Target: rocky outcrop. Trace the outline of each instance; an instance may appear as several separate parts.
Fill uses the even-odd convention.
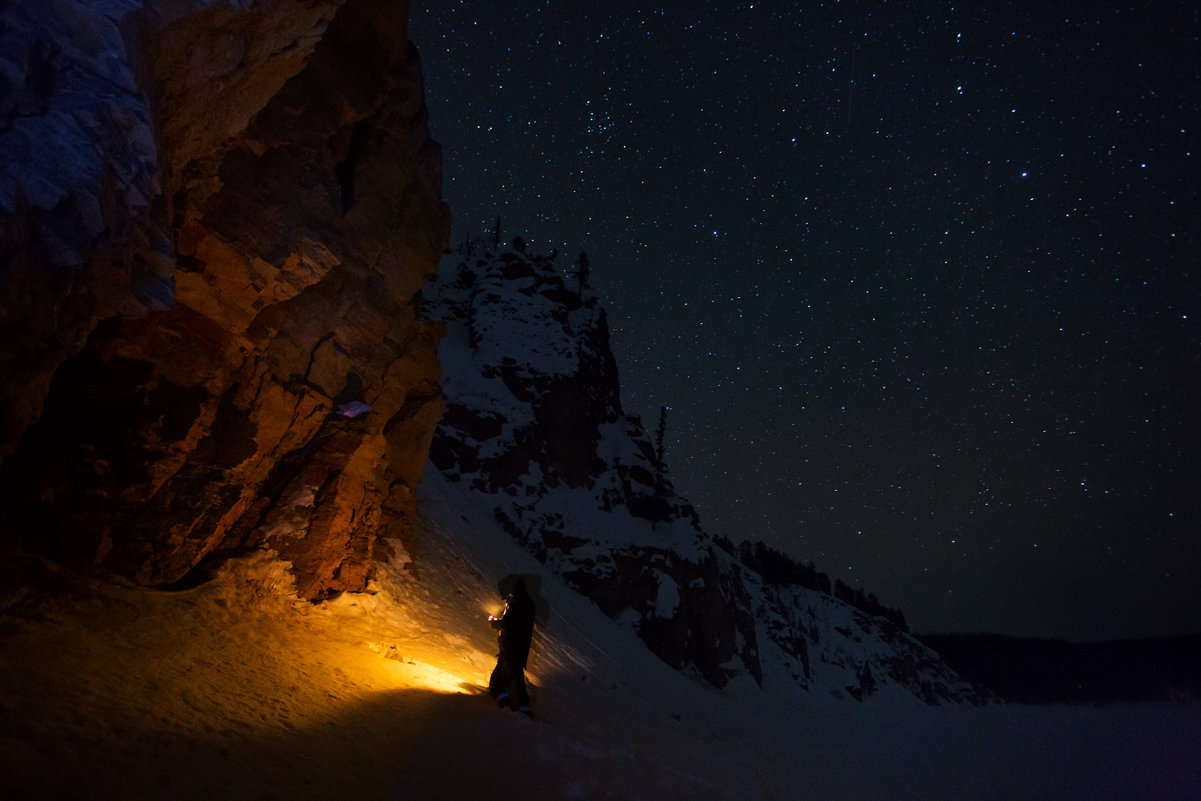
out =
[[[886,617],[870,615],[828,594],[784,581],[770,581],[750,569],[742,573],[757,612],[761,629],[780,653],[780,665],[794,682],[809,690],[820,689],[838,697],[847,697],[862,701],[891,688],[908,693],[931,705],[965,702],[979,704],[995,701],[991,694],[963,679],[933,650]]]
[[[781,681],[809,692],[862,701],[891,695],[930,703],[988,701],[988,697],[954,674],[934,653],[885,616],[869,614],[829,594],[767,576],[703,530],[696,512],[676,493],[639,418],[624,414],[604,313],[594,296],[569,290],[553,259],[516,250],[489,252],[467,243],[461,253],[447,256],[427,294],[432,314],[446,322],[447,334],[440,347],[448,406],[430,450],[431,464],[540,561],[615,619],[628,623],[655,654],[670,665],[720,688],[742,676],[766,686]]]
[[[441,156],[427,129],[419,62],[407,39],[407,4],[388,0],[265,0],[253,3],[62,0],[51,15],[6,8],[3,78],[16,90],[1,122],[4,154],[0,364],[5,374],[2,503],[10,511],[0,529],[7,543],[78,565],[99,565],[152,585],[187,581],[212,559],[253,547],[270,546],[293,563],[300,594],[313,598],[364,586],[380,537],[407,538],[414,514],[414,492],[442,406],[436,350],[440,330],[421,315],[418,298],[449,238],[449,215],[441,197]]]
[[[612,617],[628,621],[651,650],[671,666],[695,673],[719,687],[741,674],[760,678],[755,626],[747,594],[731,562],[699,528],[695,512],[666,485],[656,490],[654,450],[638,418],[624,415],[605,315],[595,298],[570,291],[550,258],[508,250],[448,257],[429,294],[433,314],[446,320],[448,331],[442,347],[448,408],[431,448],[431,462],[453,481],[465,483],[515,539]]]

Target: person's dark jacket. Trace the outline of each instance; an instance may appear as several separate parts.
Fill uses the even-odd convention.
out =
[[[502,616],[493,622],[493,626],[499,630],[499,643],[501,654],[512,668],[521,670],[525,667],[530,649],[535,618],[535,607],[525,588],[524,581],[519,578],[509,598],[506,609]]]

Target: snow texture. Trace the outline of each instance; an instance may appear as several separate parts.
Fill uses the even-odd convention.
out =
[[[746,799],[1060,801],[1183,801],[1201,797],[1201,717],[1197,706],[1035,707],[955,704],[932,707],[907,694],[865,705],[815,694],[769,673],[762,687],[745,678],[720,691],[685,677],[650,654],[633,632],[605,616],[515,542],[457,485],[430,469],[420,489],[421,513],[414,550],[381,566],[372,594],[348,595],[317,605],[294,599],[286,566],[266,553],[228,564],[204,586],[172,592],[60,577],[47,567],[42,579],[58,592],[6,597],[0,632],[0,799],[390,799]],[[524,574],[537,589],[539,622],[529,667],[536,720],[497,708],[482,694],[496,646],[485,617],[498,606],[497,578]],[[4,568],[35,572],[20,560],[5,559]]]

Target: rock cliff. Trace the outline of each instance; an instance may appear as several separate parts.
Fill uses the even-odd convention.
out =
[[[549,259],[510,250],[447,258],[429,294],[433,314],[447,320],[448,333],[441,350],[449,406],[431,449],[431,462],[453,480],[465,482],[513,537],[612,617],[628,618],[650,649],[673,667],[694,671],[718,687],[740,674],[760,675],[754,624],[743,587],[699,525],[693,510],[669,492],[656,492],[654,452],[639,420],[623,414],[617,370],[610,347],[605,313],[595,299],[569,290]]]
[[[693,508],[676,493],[639,418],[623,413],[617,369],[610,348],[605,313],[595,298],[569,289],[551,258],[509,249],[494,252],[468,248],[444,258],[437,279],[426,292],[432,315],[445,321],[448,332],[439,349],[448,404],[430,451],[431,464],[540,561],[589,598],[608,616],[628,623],[662,661],[720,687],[744,676],[762,684],[780,681],[810,691],[863,700],[880,692],[916,696],[929,703],[979,701],[984,697],[955,675],[935,654],[888,619],[869,615],[830,595],[766,579],[704,532]]]
[[[390,0],[267,0],[211,3],[200,0],[61,0],[50,10],[27,3],[5,5],[0,33],[0,369],[0,503],[6,510],[0,541],[72,564],[113,569],[147,585],[186,582],[222,555],[268,545],[293,563],[300,595],[315,598],[364,585],[380,537],[408,538],[414,511],[414,492],[442,406],[436,350],[440,330],[422,316],[415,299],[432,274],[449,235],[449,214],[441,198],[441,155],[428,130],[418,58],[407,40],[407,4]]]

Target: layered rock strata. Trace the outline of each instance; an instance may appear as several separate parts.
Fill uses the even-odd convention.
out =
[[[414,492],[442,406],[436,351],[439,329],[420,314],[419,296],[449,238],[449,215],[441,197],[441,156],[427,128],[419,61],[407,40],[407,4],[386,0],[262,0],[252,3],[62,1],[51,14],[23,17],[27,46],[7,59],[5,76],[22,99],[8,111],[0,211],[4,216],[0,364],[6,376],[2,490],[8,514],[0,529],[7,544],[77,565],[114,569],[142,583],[168,585],[198,576],[213,558],[258,547],[271,547],[293,563],[300,594],[315,598],[364,586],[381,537],[408,538],[414,513]],[[38,163],[39,131],[61,131],[40,141],[50,152]]]

